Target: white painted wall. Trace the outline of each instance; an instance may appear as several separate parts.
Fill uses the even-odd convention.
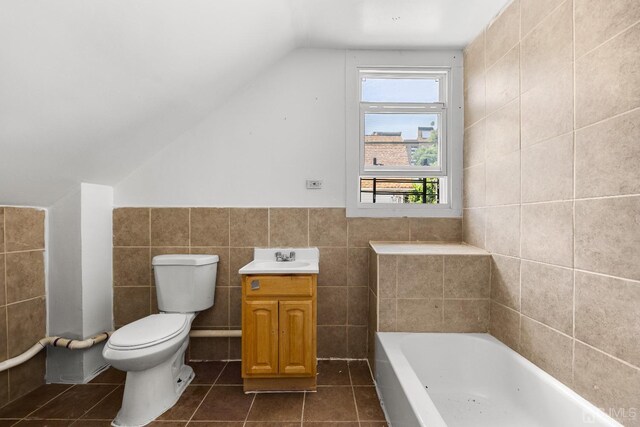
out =
[[[56,335],[79,339],[83,339],[82,302],[82,258],[81,235],[81,194],[79,186],[49,208],[49,272],[47,298],[48,335]],[[65,382],[74,379],[79,382],[83,375],[83,355],[79,352],[73,352],[66,349],[48,347],[47,352],[47,381],[56,382]]]
[[[81,288],[82,280],[81,215],[81,195],[79,187],[49,207],[49,269],[48,292],[47,297],[49,334],[56,335],[63,335],[73,338],[82,338],[82,318],[81,314],[82,300]]]
[[[298,49],[291,53],[233,96],[225,105],[215,111],[204,121],[153,157],[115,187],[115,204],[119,206],[345,206],[345,52],[341,50],[313,49]],[[324,187],[320,190],[306,190],[305,179],[323,179]]]
[[[340,207],[346,206],[346,152],[347,146],[345,77],[346,55],[367,52],[378,52],[390,62],[376,65],[445,65],[455,68],[456,87],[461,87],[459,51],[353,51],[322,49],[296,49],[233,96],[228,102],[216,110],[204,121],[154,156],[115,187],[115,206],[139,206]],[[450,131],[452,165],[461,170],[462,133]],[[459,216],[461,179],[454,179],[454,208],[428,214],[436,216]],[[450,117],[451,123],[461,123],[461,90],[457,90]],[[306,190],[306,179],[318,179],[324,181],[322,190]]]
[[[26,0],[4,0],[0,9],[0,162],[0,203],[50,206],[82,182],[115,184],[151,155],[194,126],[233,92],[293,48],[295,42],[288,0],[191,0],[187,1],[165,0],[60,0],[53,2]]]
[[[82,198],[81,202],[82,254],[82,274],[83,292],[82,296],[83,308],[83,336],[87,337],[106,330],[110,330],[113,326],[112,303],[113,294],[112,287],[112,222],[113,200],[113,187],[83,183],[81,187]]]
[[[79,339],[84,339],[103,331],[113,330],[112,309],[112,226],[113,188],[106,186],[82,183],[79,187],[52,206],[50,210],[49,234],[50,258],[48,297],[48,312],[49,334]],[[53,382],[84,382],[105,365],[101,354],[102,344],[88,350],[72,351],[62,348],[49,348],[47,352],[47,380]]]
[[[81,202],[82,254],[82,313],[83,333],[84,339],[101,332],[113,330],[112,239],[113,187],[83,183],[81,187],[82,198]],[[92,378],[94,374],[103,368],[105,364],[102,354],[103,344],[83,351],[83,380]]]

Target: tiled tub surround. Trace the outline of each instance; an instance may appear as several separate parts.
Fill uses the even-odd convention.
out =
[[[0,206],[0,362],[16,356],[27,350],[46,334],[45,273],[45,211],[31,208],[4,207]],[[0,406],[29,392],[44,383],[45,367],[45,353],[41,352],[36,357],[12,369],[0,373]]]
[[[489,324],[491,260],[488,252],[468,245],[447,243],[409,244],[402,243],[371,242],[370,254],[368,359],[373,367],[374,332],[487,332]]]
[[[640,425],[640,220],[640,108],[640,55],[640,2],[632,0],[599,1],[595,0],[516,0],[465,49],[465,56],[464,241],[492,252],[491,333],[626,425]]]
[[[420,241],[445,241],[458,242],[462,239],[461,219],[346,218],[344,208],[116,208],[114,212],[114,316],[116,326],[121,326],[157,311],[155,293],[150,260],[154,255],[169,253],[207,253],[220,255],[215,303],[213,308],[198,315],[194,323],[194,329],[239,329],[241,322],[241,294],[239,268],[252,260],[254,247],[318,247],[320,251],[320,273],[318,279],[318,357],[323,358],[365,358],[367,349],[369,258],[369,240]],[[240,338],[193,338],[189,355],[192,360],[240,359]]]

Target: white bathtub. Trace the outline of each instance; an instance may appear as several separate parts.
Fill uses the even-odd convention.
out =
[[[597,426],[619,426],[621,425],[564,385],[489,334],[408,333],[376,333],[375,373],[376,383],[388,420],[393,427],[418,426],[434,427],[447,426],[499,427],[503,426],[514,427],[542,426],[546,427]]]

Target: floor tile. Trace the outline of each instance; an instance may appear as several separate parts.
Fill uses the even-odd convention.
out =
[[[111,367],[101,373],[88,383],[91,384],[124,384],[126,377],[126,372],[118,370]]]
[[[317,392],[313,393],[307,393],[305,398],[304,417],[304,421],[357,421],[357,417],[353,394],[351,387],[329,387],[319,387]]]
[[[347,362],[342,360],[320,360],[318,363],[318,372],[317,381],[318,385],[350,385],[349,371]]]
[[[10,403],[0,409],[0,418],[16,418],[21,419],[42,406],[55,397],[59,395],[71,387],[71,385],[59,384],[46,384]]]
[[[108,395],[81,417],[84,419],[99,420],[113,420],[116,416],[122,405],[124,389],[122,385]]]
[[[242,386],[213,386],[212,388],[193,417],[193,420],[226,421],[244,421],[250,408],[255,395],[249,394],[244,394]]]
[[[212,386],[193,386],[189,385],[183,393],[178,402],[170,409],[159,417],[156,419],[164,421],[178,421],[176,420],[188,421],[195,412],[198,407],[211,387]]]
[[[364,421],[384,421],[385,419],[375,388],[370,386],[359,386],[353,388],[356,401],[359,420]]]
[[[303,422],[303,426],[310,427],[359,427],[359,423],[357,422],[337,422],[333,421],[325,422],[305,422],[307,421]]]
[[[20,422],[14,426],[18,427],[66,427],[72,425],[73,421],[71,420],[24,420]]]
[[[237,422],[215,421],[192,421],[188,423],[188,427],[243,427],[244,422]]]
[[[215,385],[235,385],[244,384],[241,376],[241,362],[237,361],[228,362],[217,380]]]
[[[71,424],[71,427],[110,427],[111,425],[111,420],[91,420],[79,419],[81,420],[77,420]]]
[[[300,427],[301,422],[297,421],[299,422],[247,422],[244,427]]]
[[[350,361],[348,363],[352,385],[374,385],[371,375],[367,361]]]
[[[76,419],[81,417],[86,412],[117,387],[113,385],[83,385],[73,387],[64,393],[48,403],[29,416],[30,419]]]
[[[195,377],[191,384],[194,385],[212,385],[218,377],[225,366],[227,362],[190,362],[189,365],[194,369]]]
[[[276,421],[280,422],[289,421],[300,421],[302,416],[302,409],[304,397],[304,393],[264,393],[258,395],[257,393],[247,419],[249,421]]]
[[[301,427],[300,418],[305,418],[301,425],[309,427],[387,427],[366,361],[354,361],[324,360],[318,362],[318,391],[305,393],[243,394],[240,362],[191,362],[196,377],[175,406],[149,426],[160,427]],[[121,406],[124,386],[125,373],[109,368],[87,385],[45,385],[12,403],[0,409],[0,427],[23,426],[60,427],[64,426],[85,427],[108,427]],[[23,417],[29,418],[17,423]],[[217,380],[216,385],[210,385]]]
[[[149,427],[185,427],[187,424],[187,422],[173,421],[155,421],[147,425]]]

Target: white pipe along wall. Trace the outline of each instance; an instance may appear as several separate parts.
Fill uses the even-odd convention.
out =
[[[23,353],[10,359],[0,362],[0,372],[10,369],[27,361],[33,357],[49,345],[53,347],[59,347],[71,350],[84,350],[92,347],[107,340],[115,331],[100,333],[93,337],[83,340],[77,340],[54,336],[41,339],[29,349]],[[190,332],[190,337],[242,337],[242,330],[195,330]]]

